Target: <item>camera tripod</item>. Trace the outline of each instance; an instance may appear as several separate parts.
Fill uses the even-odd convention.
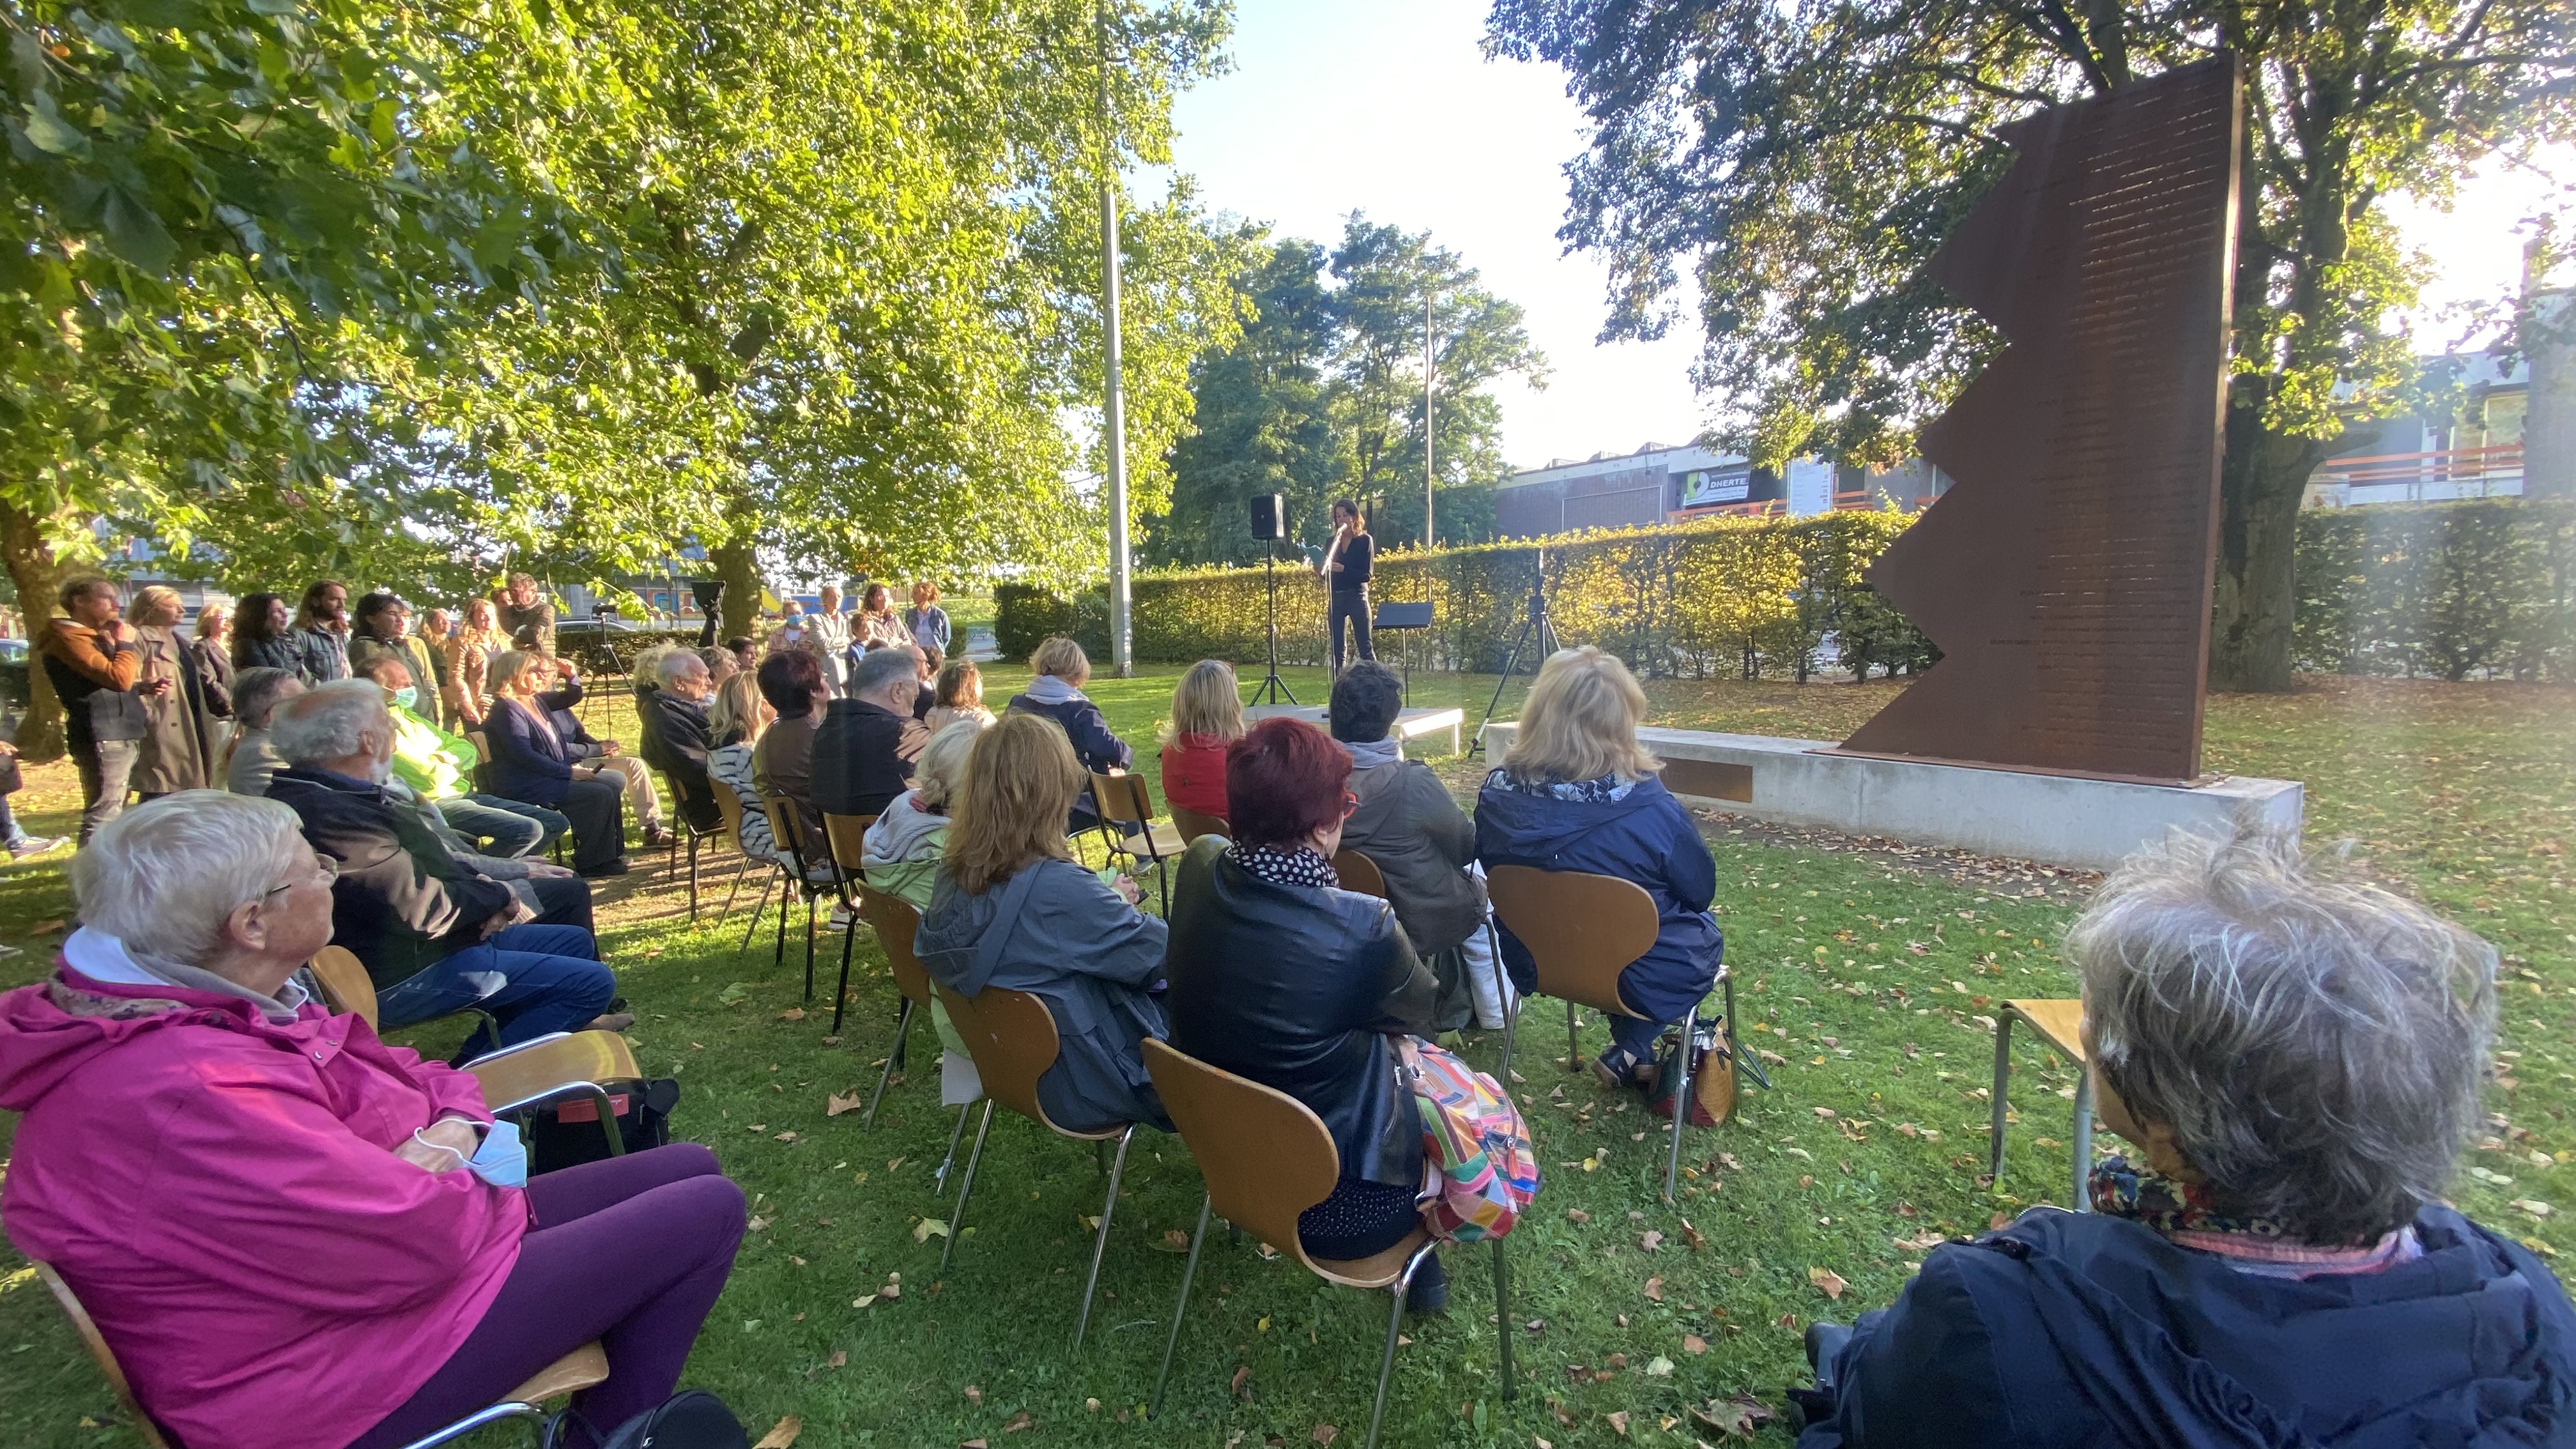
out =
[[[1563,647],[1549,614],[1545,591],[1545,548],[1536,550],[1536,567],[1527,613],[1508,653],[1493,696],[1476,733],[1470,753],[1482,752],[1485,727],[1491,723],[1498,707],[1501,695],[1515,671],[1523,650],[1535,640],[1538,649],[1537,658],[1542,662]]]

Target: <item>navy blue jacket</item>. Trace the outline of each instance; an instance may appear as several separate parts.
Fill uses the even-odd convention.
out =
[[[1907,1449],[1970,1445],[1991,1449],[2400,1449],[2576,1443],[2576,1312],[2551,1274],[2529,1251],[2441,1206],[2426,1206],[2415,1219],[2425,1256],[2375,1274],[2288,1280],[2246,1273],[2125,1219],[2041,1208],[1976,1243],[1937,1247],[1893,1307],[1864,1316],[1824,1373],[1832,1406],[1801,1434],[1798,1449]]]
[[[491,793],[510,800],[546,807],[561,803],[568,791],[576,755],[560,737],[538,726],[523,706],[525,701],[496,699],[483,724],[491,756]],[[568,691],[539,694],[533,700],[539,710],[550,712],[569,707]]]
[[[1656,945],[1621,972],[1619,990],[1631,1008],[1660,1022],[1676,1022],[1708,992],[1723,954],[1723,936],[1709,911],[1716,887],[1714,861],[1688,813],[1655,777],[1640,779],[1622,800],[1589,803],[1523,794],[1503,788],[1489,775],[1476,807],[1476,857],[1487,869],[1506,864],[1613,876],[1641,886],[1652,898],[1661,921]],[[1526,947],[1497,922],[1505,966],[1524,993],[1536,985],[1535,965]]]
[[[1076,698],[1057,703],[1039,703],[1024,693],[1011,697],[1006,709],[1038,715],[1056,721],[1065,731],[1084,770],[1097,774],[1132,768],[1132,749],[1111,731],[1099,707],[1087,698]],[[1072,828],[1077,831],[1098,818],[1087,789],[1077,799],[1073,812]]]

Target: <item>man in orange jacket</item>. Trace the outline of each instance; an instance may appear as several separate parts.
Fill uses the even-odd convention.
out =
[[[114,581],[93,577],[66,582],[59,595],[62,614],[49,619],[36,633],[34,646],[66,714],[66,733],[83,788],[84,806],[78,839],[84,847],[94,833],[122,811],[129,777],[139,755],[148,720],[135,688],[140,668],[135,629],[119,617],[121,601]],[[171,681],[161,679],[149,687],[166,692]]]

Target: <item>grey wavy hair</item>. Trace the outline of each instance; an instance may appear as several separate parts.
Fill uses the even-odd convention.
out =
[[[2082,977],[2089,1051],[2101,1078],[2141,1124],[2164,1123],[2230,1208],[2275,1219],[2302,1242],[2364,1244],[2405,1223],[2444,1190],[2478,1115],[2497,1012],[2495,947],[2417,904],[2374,886],[2319,878],[2285,833],[2249,830],[2212,837],[2179,832],[2122,863],[2070,931],[2067,948]]]
[[[848,688],[851,696],[863,696],[877,692],[893,682],[903,679],[917,679],[919,660],[911,649],[902,646],[871,651],[863,655],[851,671]]]
[[[174,793],[126,810],[101,830],[71,861],[71,885],[82,924],[119,939],[133,956],[148,962],[203,967],[218,955],[224,921],[241,905],[259,900],[311,860],[296,812],[278,801],[199,788]]]
[[[272,715],[270,746],[281,758],[294,765],[317,764],[361,754],[366,738],[372,736],[382,748],[391,737],[392,727],[383,689],[362,677],[326,682],[278,705]]]
[[[282,701],[302,691],[304,687],[301,678],[290,671],[267,667],[255,667],[241,671],[233,688],[232,699],[237,725],[246,730],[269,728],[273,710]]]

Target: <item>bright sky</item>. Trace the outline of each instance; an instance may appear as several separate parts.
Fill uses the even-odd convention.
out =
[[[1687,376],[1699,342],[1696,317],[1685,317],[1662,343],[1598,346],[1605,272],[1590,256],[1564,256],[1555,234],[1566,208],[1562,164],[1584,147],[1583,119],[1554,67],[1484,61],[1479,48],[1488,0],[1239,0],[1233,71],[1184,96],[1177,107],[1176,167],[1195,176],[1205,203],[1330,245],[1350,210],[1418,231],[1459,252],[1493,291],[1520,304],[1552,374],[1544,391],[1503,387],[1504,453],[1517,467],[1691,440],[1705,416]],[[2443,270],[2431,303],[2497,295],[2513,286],[2521,258],[2515,224],[2552,190],[2531,174],[2496,168],[2466,190],[2452,216],[2408,212],[2409,235],[2434,252]]]

